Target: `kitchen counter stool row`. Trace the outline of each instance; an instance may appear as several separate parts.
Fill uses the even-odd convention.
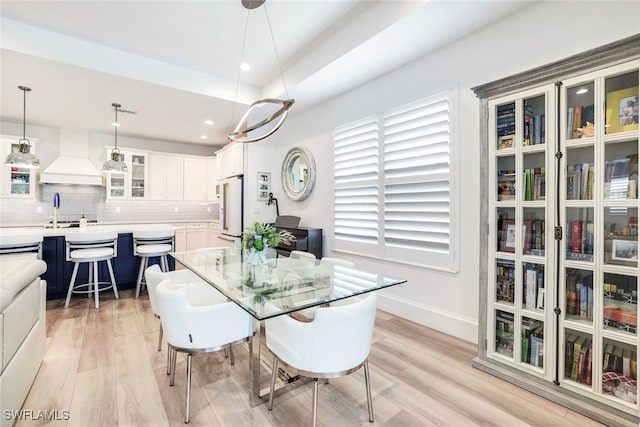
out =
[[[95,297],[95,307],[99,308],[99,295],[102,291],[113,290],[115,297],[119,298],[118,289],[136,287],[136,298],[145,284],[143,270],[151,263],[159,263],[162,271],[168,271],[174,264],[167,259],[168,253],[174,250],[175,226],[145,226],[131,233],[119,233],[116,229],[108,227],[91,227],[66,231],[63,236],[45,237],[41,229],[18,233],[0,233],[0,261],[9,261],[13,259],[24,258],[43,259],[47,264],[47,271],[42,276],[47,282],[47,297],[50,299],[66,297],[65,308],[69,306],[72,294],[82,294]],[[84,281],[78,277],[87,277],[86,283],[75,283]]]

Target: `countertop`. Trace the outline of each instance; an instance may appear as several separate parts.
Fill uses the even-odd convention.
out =
[[[90,223],[86,228],[72,227],[46,228],[42,225],[24,225],[12,227],[6,227],[0,228],[0,238],[5,237],[27,236],[36,237],[40,235],[44,237],[52,237],[63,236],[72,233],[81,233],[90,230],[96,231],[109,230],[115,230],[119,233],[131,233],[135,230],[146,229],[153,229],[171,227],[178,229],[184,228],[180,224],[185,224],[206,223],[210,225],[218,225],[220,221],[178,221],[180,222],[160,223],[97,223],[99,224]]]

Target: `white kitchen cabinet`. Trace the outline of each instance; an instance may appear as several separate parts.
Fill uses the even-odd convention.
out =
[[[179,224],[171,224],[177,227],[175,235],[175,250],[179,252],[187,251],[187,237],[186,228],[185,224],[181,223]]]
[[[156,200],[183,200],[184,196],[184,158],[173,155],[149,154],[149,198]]]
[[[184,200],[194,201],[207,200],[207,159],[202,157],[201,158],[191,157],[184,157]]]
[[[0,197],[5,198],[14,198],[35,200],[36,196],[36,179],[37,169],[31,169],[15,167],[9,167],[2,165],[2,173],[0,173]],[[19,136],[0,136],[1,143],[2,155],[3,160],[9,153],[14,153],[19,151]],[[35,154],[34,140],[30,140],[31,152]]]
[[[208,247],[208,227],[207,223],[188,223],[186,227],[186,248],[190,251],[203,248]]]
[[[207,157],[206,160],[206,199],[210,201],[218,201],[218,196],[216,191],[216,187],[218,178],[217,157]]]
[[[107,199],[117,199],[144,198],[148,197],[147,191],[148,175],[148,158],[147,153],[128,150],[124,149],[120,149],[120,159],[125,162],[128,168],[128,172],[124,174],[109,174],[106,179],[107,189]],[[108,157],[111,158],[111,148],[106,146]]]
[[[244,145],[241,143],[232,143],[216,153],[216,155],[221,157],[221,171],[220,178],[225,178],[242,175],[244,170]]]

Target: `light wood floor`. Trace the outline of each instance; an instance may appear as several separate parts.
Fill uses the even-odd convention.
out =
[[[106,294],[101,295],[100,309],[94,309],[92,299],[74,298],[68,310],[63,308],[63,299],[47,303],[47,352],[23,410],[69,410],[69,421],[54,421],[49,425],[90,426],[148,426],[183,425],[185,382],[185,357],[178,358],[176,386],[169,387],[166,372],[166,344],[161,352],[156,350],[159,321],[153,315],[146,294],[136,301],[130,291],[122,291],[120,301]],[[503,426],[597,426],[596,422],[471,367],[477,346],[379,311],[377,317],[370,359],[375,426],[467,426],[480,425]],[[236,363],[232,367],[221,353],[199,354],[194,359],[191,426],[300,426],[309,425],[312,387],[310,382],[276,398],[272,413],[263,405],[251,409],[248,396],[249,366],[247,349],[240,346],[235,349]],[[318,422],[322,426],[368,426],[363,370],[354,374],[320,384]],[[34,425],[43,426],[43,421],[19,421],[16,426]]]

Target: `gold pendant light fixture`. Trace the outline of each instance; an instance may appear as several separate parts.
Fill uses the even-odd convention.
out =
[[[7,166],[33,169],[40,168],[40,163],[38,158],[30,152],[30,142],[28,138],[26,138],[26,93],[32,90],[28,87],[24,86],[18,86],[19,89],[23,91],[23,135],[19,141],[19,147],[18,152],[13,152],[8,155],[5,160],[5,165]]]
[[[117,147],[117,136],[119,124],[118,121],[118,111],[121,107],[121,104],[116,103],[112,103],[115,113],[115,122],[111,124],[114,126],[114,133],[115,137],[114,142],[114,147],[111,153],[111,159],[104,163],[102,170],[104,173],[111,174],[124,174],[128,172],[127,166],[123,159],[119,149]]]
[[[292,99],[264,98],[253,102],[238,123],[232,132],[228,134],[228,140],[247,143],[259,141],[273,134],[281,126],[288,115],[289,110],[296,100]],[[250,10],[258,8],[264,4],[266,0],[241,0],[242,5],[247,9],[247,23],[245,27],[240,63],[243,63],[249,15]],[[275,53],[282,80],[285,93],[285,98],[289,98],[288,92],[269,17],[266,5],[264,5],[265,14],[274,48]],[[235,94],[236,100],[240,78],[240,68],[239,68]]]

